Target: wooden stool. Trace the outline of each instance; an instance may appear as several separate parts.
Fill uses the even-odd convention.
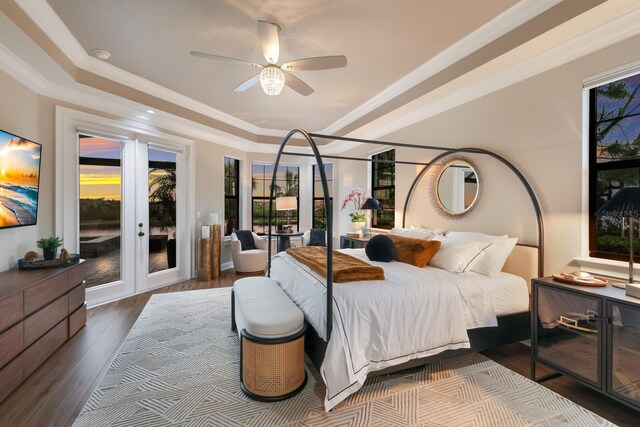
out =
[[[240,387],[246,395],[256,400],[265,401],[275,401],[287,399],[298,393],[304,388],[307,379],[304,361],[304,336],[306,329],[303,313],[289,298],[283,290],[272,279],[265,277],[251,277],[241,279],[235,282],[232,294],[232,330],[238,330],[241,341]]]

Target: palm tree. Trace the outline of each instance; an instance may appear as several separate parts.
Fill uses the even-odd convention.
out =
[[[175,204],[176,198],[176,173],[175,169],[171,169],[153,168],[150,173],[153,178],[149,185],[149,189],[150,193],[149,198],[150,202],[155,202],[161,207],[160,218],[160,227],[165,231],[170,227],[175,226],[176,214]]]

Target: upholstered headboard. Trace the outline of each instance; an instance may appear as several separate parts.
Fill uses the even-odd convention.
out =
[[[507,259],[502,271],[519,276],[525,279],[529,288],[529,292],[531,295],[531,279],[538,277],[538,247],[523,245],[518,244],[514,248],[510,255]]]

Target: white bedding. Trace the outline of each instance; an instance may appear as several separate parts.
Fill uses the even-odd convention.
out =
[[[497,325],[494,304],[507,302],[506,293],[491,292],[484,279],[495,282],[497,279],[473,274],[455,274],[433,267],[421,269],[400,262],[378,263],[369,261],[361,248],[344,252],[385,269],[386,281],[364,281],[334,284],[334,317],[332,334],[321,370],[327,389],[325,408],[329,410],[363,385],[368,372],[400,364],[412,359],[433,355],[449,349],[470,348],[467,329]],[[305,318],[326,341],[326,281],[284,253],[279,253],[272,262],[271,275],[305,314]],[[527,284],[521,279],[527,302],[522,312],[528,308]],[[508,279],[501,275],[497,281]]]

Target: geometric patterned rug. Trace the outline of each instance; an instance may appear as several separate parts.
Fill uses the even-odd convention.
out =
[[[153,295],[74,424],[79,427],[138,426],[415,426],[613,426],[609,422],[538,384],[478,354],[474,354],[431,364],[415,373],[377,377],[367,381],[362,389],[327,413],[323,405],[325,388],[320,376],[307,359],[308,381],[304,390],[292,399],[273,403],[256,402],[246,397],[239,388],[239,343],[237,335],[230,331],[230,288],[222,288]]]

